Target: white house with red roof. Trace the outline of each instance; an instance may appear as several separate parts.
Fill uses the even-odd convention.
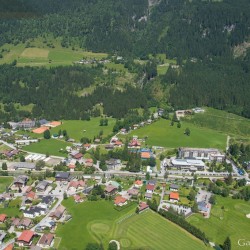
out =
[[[33,231],[28,230],[24,230],[18,238],[17,240],[17,244],[21,247],[26,246],[30,246],[32,244],[32,240],[35,235]]]
[[[127,199],[126,198],[121,196],[117,196],[116,198],[115,196],[114,203],[116,206],[123,206],[127,204]]]

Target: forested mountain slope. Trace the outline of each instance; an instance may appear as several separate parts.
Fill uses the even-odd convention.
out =
[[[1,1],[0,38],[0,46],[7,43],[15,44],[24,43],[28,47],[31,40],[42,36],[46,43],[47,36],[59,38],[63,47],[71,47],[78,46],[87,50],[122,55],[128,65],[135,59],[149,60],[149,55],[160,53],[177,60],[178,67],[172,68],[170,66],[166,75],[149,79],[147,83],[142,85],[144,94],[148,99],[144,103],[152,100],[155,96],[147,94],[160,82],[163,89],[169,89],[168,94],[158,101],[158,106],[162,102],[167,103],[175,108],[185,108],[204,105],[227,110],[250,118],[250,56],[249,51],[237,58],[233,54],[235,46],[239,46],[250,39],[250,2],[246,0],[203,1],[199,0],[168,0],[154,1],[154,5],[149,5],[148,0],[104,0],[17,0],[10,1]],[[28,100],[41,108],[42,114],[46,114],[49,108],[42,105],[41,95],[34,95],[33,89],[16,87],[16,91],[29,96],[31,91],[36,98],[36,102],[30,97],[26,100],[15,100],[21,103]],[[21,71],[14,68],[10,69],[16,77],[15,82],[20,78]],[[15,101],[2,96],[0,102],[6,103]],[[1,79],[3,88],[10,88],[5,86],[9,81]],[[53,93],[54,98],[60,94],[62,99],[62,92]],[[75,104],[80,104],[78,98],[74,98]],[[37,74],[42,77],[38,71],[31,74]],[[70,69],[65,69],[65,76]],[[129,108],[125,108],[122,113],[126,112]],[[0,72],[3,73],[4,68],[0,68]],[[46,71],[45,75],[53,73]],[[115,112],[118,117],[119,112]],[[141,101],[139,106],[143,105]],[[136,106],[135,102],[132,106]]]

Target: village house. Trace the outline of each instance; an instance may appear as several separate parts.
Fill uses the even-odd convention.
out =
[[[116,206],[123,206],[127,204],[127,199],[121,196],[117,196],[116,198],[115,196],[114,203]]]
[[[141,188],[143,184],[142,180],[136,180],[134,183],[134,187],[139,188]]]
[[[117,140],[114,144],[115,147],[122,147],[123,143],[121,141]]]
[[[50,213],[50,217],[52,217],[54,219],[59,220],[61,218],[65,211],[66,210],[64,206],[63,205],[59,205],[54,212]]]
[[[175,203],[175,202],[179,202],[179,193],[175,192],[171,192],[169,196],[170,201],[169,199],[169,201]]]
[[[86,183],[82,180],[78,180],[80,181],[72,181],[69,183],[68,190],[75,192],[78,190],[83,189],[86,185]]]
[[[46,213],[46,209],[36,206],[32,207],[28,209],[23,211],[23,213],[24,217],[28,218],[32,218],[32,219],[42,215],[45,215]]]
[[[21,176],[16,177],[13,183],[16,188],[24,188],[22,187],[26,186],[28,180],[28,176],[24,175],[19,175]]]
[[[68,167],[70,171],[70,172],[74,172],[74,171],[76,167],[76,165],[71,163],[71,165],[70,163]]]
[[[84,144],[83,146],[85,150],[87,150],[91,148],[91,144]]]
[[[210,213],[209,212],[211,206],[210,204],[205,202],[206,201],[199,201],[201,202],[197,202],[199,212],[204,216],[206,216]]]
[[[107,166],[108,170],[119,170],[119,169],[121,166],[121,160],[119,159],[108,159],[110,160],[106,160],[105,162]]]
[[[43,196],[41,201],[37,206],[42,208],[47,209],[52,205],[54,201],[54,197],[53,196],[49,196],[49,195],[47,196]]]
[[[14,248],[14,244],[12,243],[10,244],[5,248],[3,249],[6,250],[13,250]]]
[[[105,147],[106,150],[110,150],[114,149],[114,145],[112,144],[106,144]]]
[[[54,234],[48,233],[44,234],[43,235],[38,242],[37,245],[38,246],[42,248],[49,248],[53,247],[54,241]]]
[[[110,196],[114,195],[117,191],[117,187],[114,186],[110,184],[111,185],[106,186],[105,190],[104,191],[106,195]]]
[[[121,134],[125,135],[123,134],[127,134],[127,130],[124,128],[123,128],[120,130]]]
[[[155,188],[155,185],[151,184],[147,184],[146,188],[146,192],[149,193],[153,193]]]
[[[44,180],[42,181],[41,181],[37,184],[36,189],[37,192],[44,192],[47,188],[49,186],[49,182],[48,182]]]
[[[30,192],[26,194],[25,203],[26,204],[31,204],[32,202],[36,197],[36,196],[35,192],[31,191]]]
[[[145,202],[140,202],[139,205],[139,213],[148,209],[149,207],[149,205]]]
[[[32,220],[28,218],[18,219],[20,218],[13,218],[12,221],[12,226],[13,226],[19,229],[23,229],[27,230],[31,225],[32,224]]]
[[[179,186],[175,184],[170,184],[170,191],[174,191],[177,192],[179,190]]]
[[[137,188],[133,188],[131,189],[130,189],[127,191],[128,195],[132,198],[137,198],[139,193],[139,190]]]
[[[85,160],[85,166],[88,167],[92,167],[93,165],[93,159],[89,158]]]
[[[30,129],[34,127],[35,127],[35,121],[27,118],[22,121],[18,123],[18,127],[21,128],[26,129]]]
[[[57,172],[55,176],[56,181],[69,181],[70,175],[70,173],[68,172]]]
[[[83,200],[81,196],[79,195],[75,195],[73,196],[75,203],[79,203],[83,202]]]
[[[17,244],[20,246],[18,247],[29,246],[32,244],[32,239],[33,239],[35,235],[33,231],[28,230],[24,230],[18,238],[17,240]]]
[[[5,214],[0,214],[0,223],[4,223],[6,221],[7,217],[7,215]]]

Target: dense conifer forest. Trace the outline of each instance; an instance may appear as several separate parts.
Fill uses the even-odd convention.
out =
[[[75,46],[96,52],[106,52],[111,55],[115,54],[123,56],[126,66],[131,71],[134,66],[133,59],[149,60],[149,55],[165,54],[167,58],[176,59],[178,67],[169,69],[165,75],[157,76],[153,59],[148,65],[150,69],[146,71],[146,82],[135,87],[127,85],[125,91],[116,90],[107,84],[97,87],[94,92],[86,96],[78,96],[77,91],[93,84],[98,77],[107,83],[108,78],[104,76],[101,67],[90,68],[78,67],[60,67],[52,69],[38,68],[17,68],[14,61],[12,65],[4,65],[0,67],[0,102],[4,104],[5,111],[0,113],[1,119],[17,118],[27,116],[41,117],[45,116],[49,119],[87,119],[93,110],[93,106],[100,102],[103,106],[105,114],[120,118],[125,116],[131,108],[146,107],[153,103],[160,106],[163,102],[174,108],[186,108],[204,105],[227,110],[250,118],[250,54],[249,49],[243,49],[241,54],[235,55],[235,46],[242,46],[245,42],[249,42],[250,28],[250,4],[249,0],[199,1],[177,0],[173,1],[167,0],[155,1],[156,5],[150,6],[147,0],[129,0],[125,1],[115,0],[56,0],[52,1],[48,0],[41,1],[35,0],[2,1],[2,9],[0,23],[0,46],[7,43],[12,44],[24,43],[28,47],[31,40],[41,36],[46,40],[48,36],[60,39],[62,47],[66,48]],[[23,105],[34,104],[32,112],[18,111],[12,106],[13,101]],[[167,94],[160,99],[154,96],[153,90],[159,82],[162,89],[168,89]],[[145,73],[145,69],[141,67],[135,70],[139,77]]]

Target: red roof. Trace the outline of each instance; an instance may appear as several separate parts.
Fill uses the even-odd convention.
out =
[[[152,192],[155,188],[155,186],[150,184],[147,184],[146,189],[148,190],[152,190]]]
[[[115,204],[118,205],[122,203],[124,203],[128,200],[127,199],[121,196],[117,196],[114,201]]]
[[[34,232],[29,230],[24,230],[21,234],[18,239],[18,241],[23,241],[29,243],[34,235]]]
[[[85,160],[85,163],[93,163],[93,159],[89,158]]]
[[[12,250],[13,248],[13,244],[9,244],[4,250]]]
[[[150,155],[151,157],[150,152],[142,152],[141,154],[141,158],[148,159],[150,159]]]
[[[140,202],[139,207],[139,209],[140,211],[145,209],[149,207],[149,205],[148,204],[144,202]]]
[[[36,192],[30,191],[26,196],[27,198],[34,199],[36,194],[34,193]]]
[[[179,193],[175,192],[171,192],[170,195],[170,199],[180,200],[179,199]]]
[[[142,181],[141,180],[137,180],[133,183],[136,185],[142,185]]]
[[[74,200],[76,201],[80,201],[81,199],[80,195],[74,195]]]
[[[4,222],[7,216],[6,214],[0,214],[0,222]]]
[[[122,142],[121,141],[117,141],[116,140],[115,145],[122,145]]]
[[[73,169],[77,167],[73,164],[70,164],[68,167],[71,169]]]
[[[86,147],[90,147],[92,145],[90,144],[85,144],[82,146]]]
[[[82,158],[83,154],[82,156],[82,153],[78,153],[73,156],[75,159],[79,159]]]

